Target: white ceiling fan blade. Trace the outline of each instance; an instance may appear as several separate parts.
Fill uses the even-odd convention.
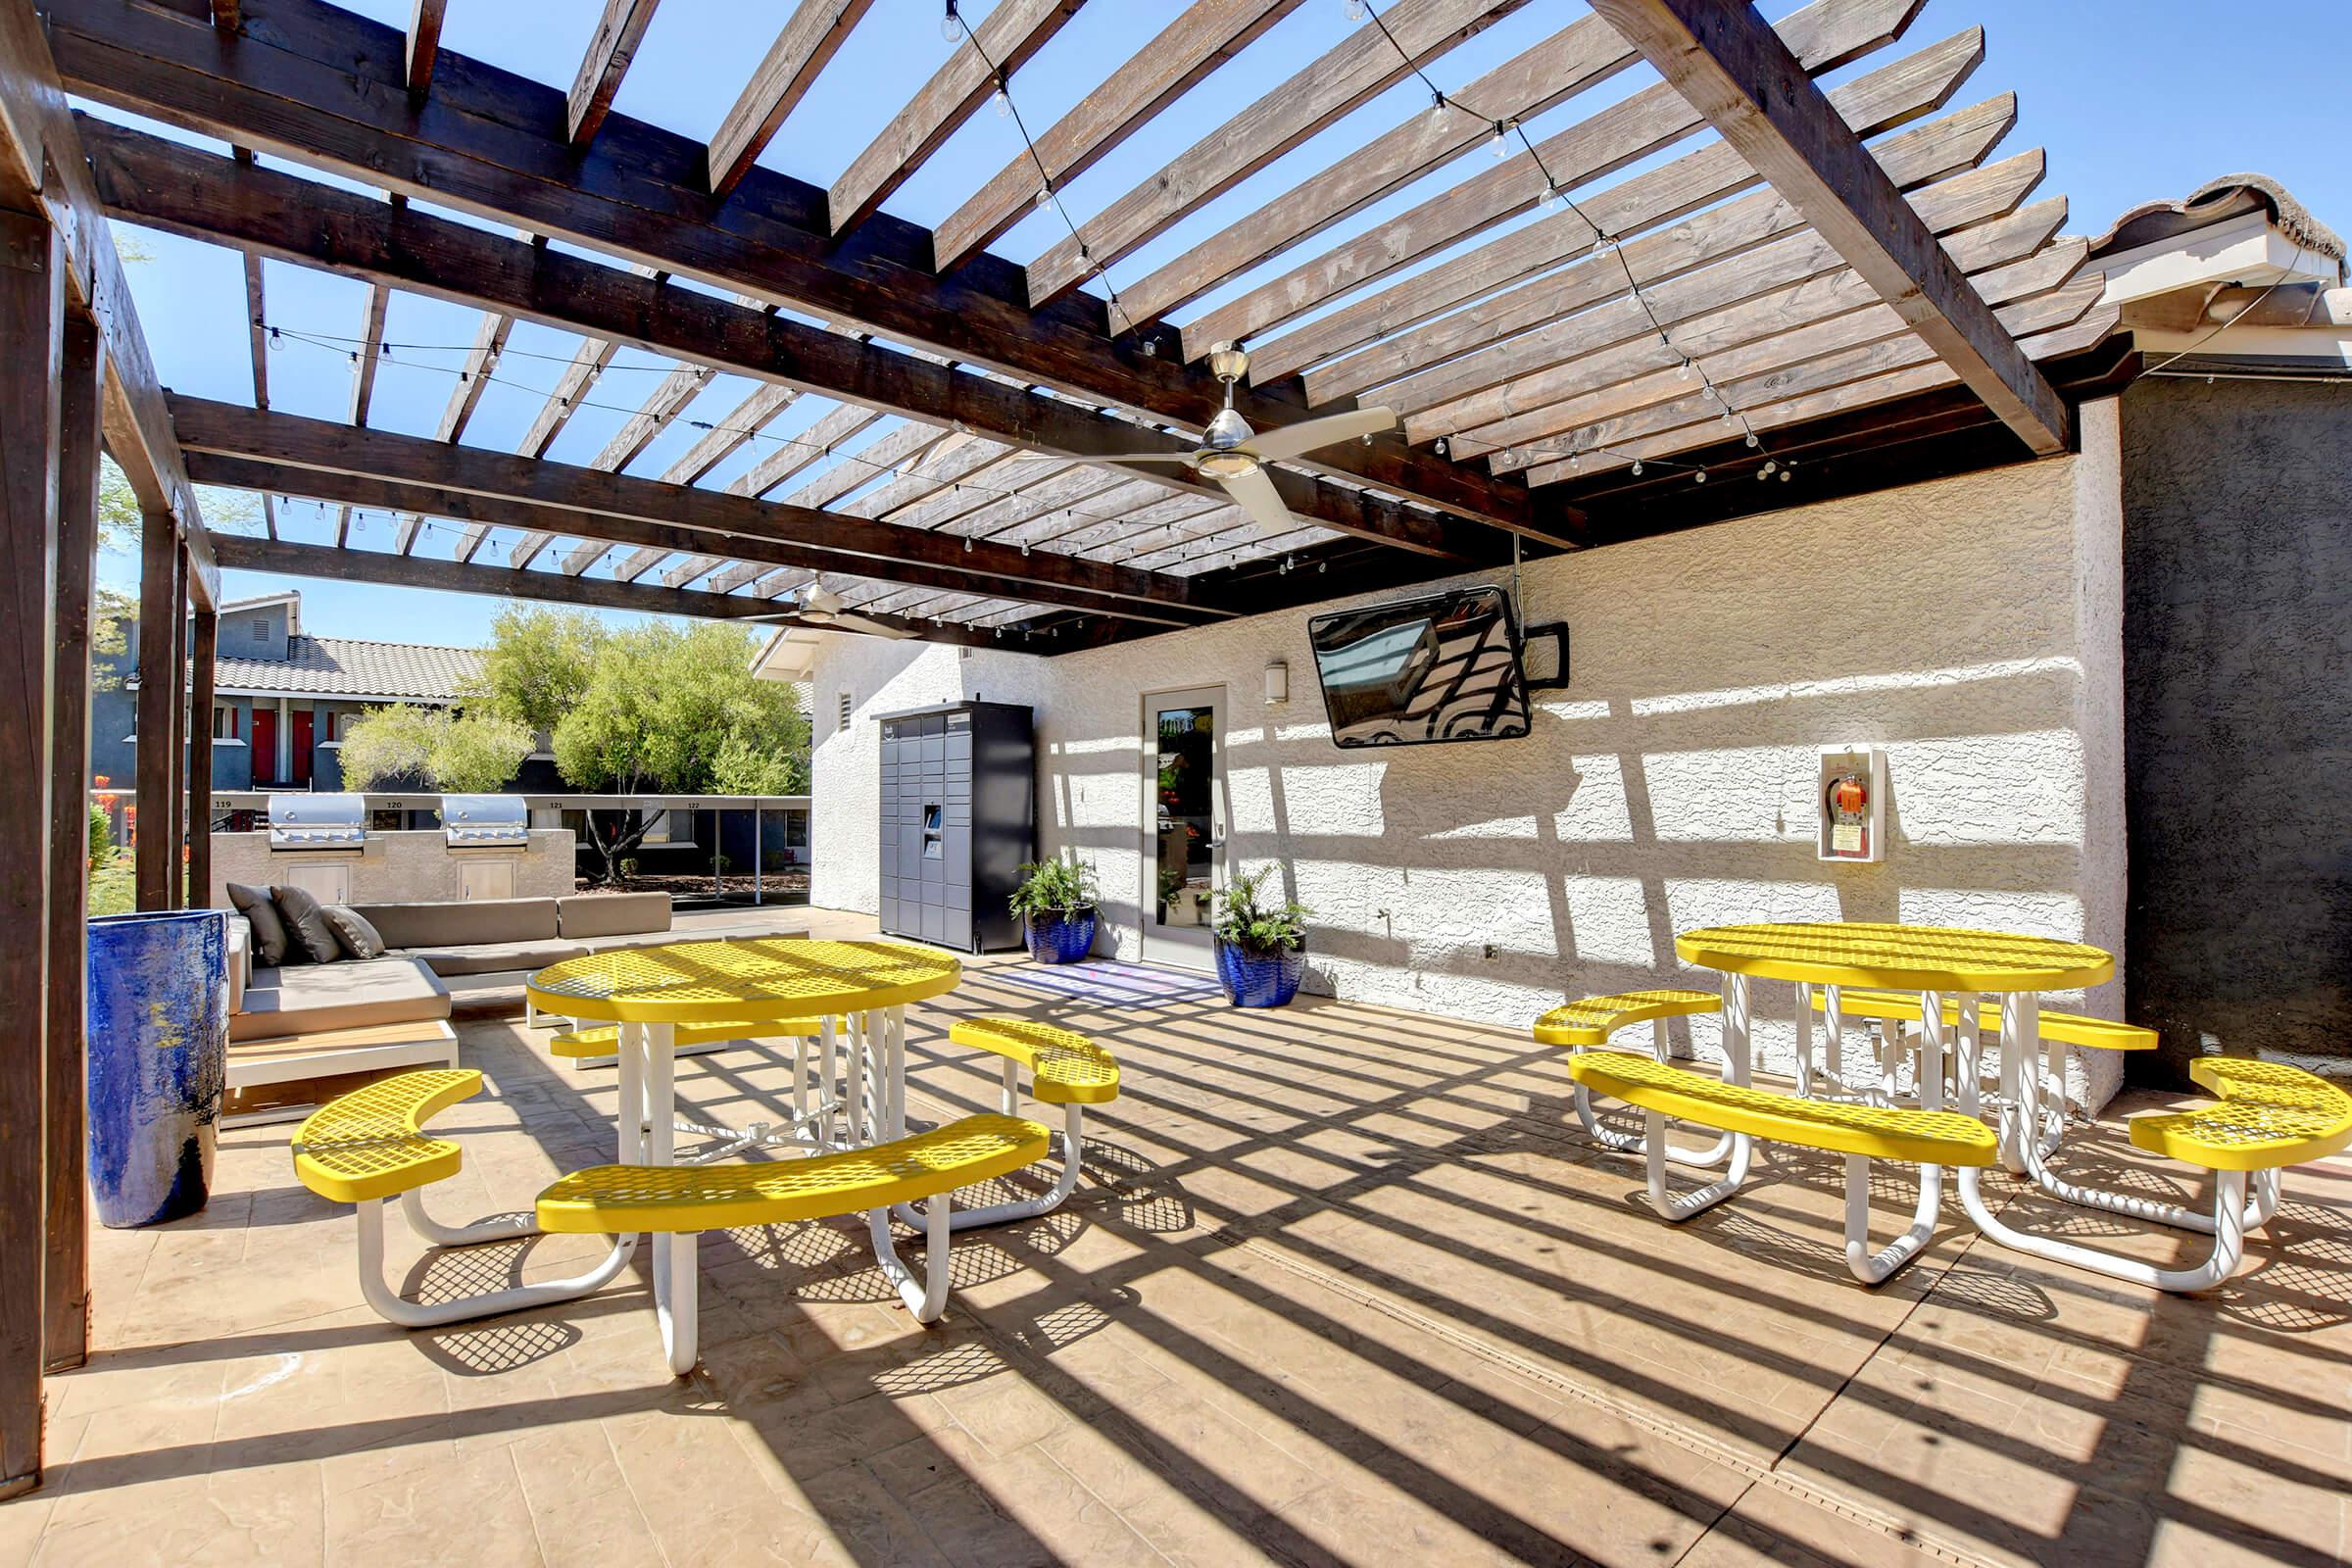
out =
[[[851,612],[842,612],[830,615],[828,622],[830,626],[890,639],[907,639],[917,634],[910,630],[887,624]]]
[[[1297,525],[1267,473],[1260,467],[1239,476],[1222,478],[1218,481],[1232,499],[1257,521],[1278,531],[1288,531]]]
[[[1324,446],[1395,429],[1399,422],[1395,410],[1378,406],[1299,422],[1257,433],[1247,444],[1249,449],[1267,461],[1293,458]]]
[[[1109,455],[1083,459],[1089,463],[1125,465],[1157,464],[1190,465],[1196,454],[1181,452],[1148,452]]]

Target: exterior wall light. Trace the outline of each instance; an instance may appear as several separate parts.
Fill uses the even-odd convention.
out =
[[[1289,700],[1289,673],[1287,660],[1276,659],[1269,662],[1265,669],[1265,701],[1268,706],[1286,705]]]

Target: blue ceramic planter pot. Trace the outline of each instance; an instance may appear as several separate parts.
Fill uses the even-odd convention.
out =
[[[88,1172],[99,1221],[112,1229],[172,1221],[202,1209],[208,1200],[224,1082],[227,1030],[226,914],[218,910],[185,910],[103,917],[89,921],[87,1002],[89,1148]]]
[[[1291,1003],[1299,988],[1305,965],[1304,947],[1257,956],[1219,939],[1213,944],[1218,976],[1232,1005],[1247,1007],[1277,1007]]]
[[[1023,922],[1024,940],[1032,958],[1041,963],[1070,963],[1085,958],[1090,953],[1098,928],[1098,911],[1089,907],[1082,912],[1030,917]]]

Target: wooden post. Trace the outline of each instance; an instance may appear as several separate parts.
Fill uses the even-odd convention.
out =
[[[150,509],[144,513],[136,662],[139,688],[135,727],[135,898],[138,910],[167,909],[175,858],[171,833],[171,801],[175,760],[172,754],[174,621],[173,617],[174,559],[178,555],[173,520],[168,513]]]
[[[77,314],[65,321],[57,498],[59,524],[55,607],[55,678],[51,731],[51,906],[48,960],[46,1157],[48,1182],[43,1358],[47,1372],[80,1366],[87,1354],[85,983],[93,574],[97,544],[102,359],[96,323]]]
[[[169,759],[170,857],[167,909],[186,907],[184,846],[186,842],[187,808],[186,769],[188,715],[187,706],[189,591],[187,559],[183,549],[175,547],[172,553],[171,627],[171,686],[172,710]]]
[[[49,697],[54,673],[53,607],[56,585],[56,485],[64,257],[52,227],[39,217],[0,213],[0,342],[10,346],[0,363],[0,756],[16,760],[21,771],[0,797],[0,1497],[37,1487],[41,1473],[44,1221],[47,1201],[44,1131],[50,854]]]
[[[217,667],[217,612],[198,609],[193,619],[192,687],[189,702],[187,770],[187,907],[202,908],[210,906],[211,846],[210,791],[213,762],[213,733],[212,714]]]

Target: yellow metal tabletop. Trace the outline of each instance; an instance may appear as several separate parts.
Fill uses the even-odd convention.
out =
[[[1878,987],[1896,990],[1998,993],[2074,989],[2102,983],[2114,976],[2113,955],[2085,944],[2010,933],[1916,925],[1846,922],[1798,922],[1725,926],[1692,931],[1676,937],[1676,954],[1687,962],[1743,976],[1826,985]]]
[[[762,938],[726,941],[693,941],[595,954],[562,961],[530,975],[526,991],[539,1008],[562,1015],[603,1021],[681,1024],[737,1020],[766,1022],[868,1010],[926,999],[952,991],[961,978],[959,961],[945,953],[894,942]]]

